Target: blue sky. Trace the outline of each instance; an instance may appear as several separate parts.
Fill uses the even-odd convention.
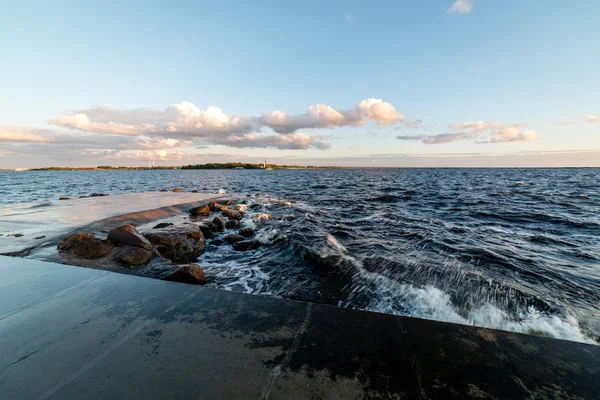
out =
[[[352,165],[410,166],[464,166],[600,165],[600,81],[597,70],[600,65],[600,2],[592,0],[571,2],[553,1],[434,0],[377,2],[124,2],[13,2],[2,5],[0,15],[0,168],[31,167],[53,165],[177,165],[202,162],[255,161],[266,156],[275,162]]]

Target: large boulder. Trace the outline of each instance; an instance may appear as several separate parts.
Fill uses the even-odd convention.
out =
[[[210,212],[210,210],[209,206],[205,204],[201,204],[201,205],[194,207],[190,208],[189,211],[191,215],[196,216],[208,216]]]
[[[176,225],[145,232],[146,238],[156,247],[160,254],[174,262],[183,263],[195,260],[204,250],[205,246],[205,242],[203,234],[200,230],[199,226],[189,223],[181,225]]]
[[[236,210],[232,210],[228,209],[222,211],[221,215],[229,218],[237,220],[241,220],[243,218],[243,214],[240,211]]]
[[[216,200],[216,203],[222,205],[228,206],[228,205],[232,204],[232,201],[229,199],[219,199],[221,200]]]
[[[141,247],[129,246],[123,246],[119,251],[114,257],[114,260],[118,263],[126,267],[132,267],[144,265],[150,261],[152,257],[152,252]]]
[[[216,217],[212,220],[212,226],[214,226],[215,231],[223,231],[225,228],[226,223],[222,218]]]
[[[239,241],[232,243],[234,250],[239,251],[245,251],[257,249],[259,246],[260,248],[260,242],[257,240],[241,240],[243,241]]]
[[[67,251],[78,257],[89,259],[93,259],[103,257],[110,253],[114,246],[110,241],[99,239],[92,235],[84,233],[75,233],[64,238],[57,246],[58,250],[63,251]]]
[[[152,245],[143,235],[138,232],[134,226],[127,224],[113,229],[108,232],[107,240],[109,240],[115,244],[122,245],[126,245],[139,247],[143,248],[147,250],[152,250]]]
[[[215,226],[211,223],[210,222],[208,223],[204,222],[199,225],[199,228],[203,235],[205,239],[212,239],[215,235],[214,231],[216,231],[217,230]]]
[[[190,284],[200,284],[204,283],[204,272],[202,268],[196,265],[191,264],[189,265],[183,265],[178,268],[164,279],[170,281],[185,283]]]

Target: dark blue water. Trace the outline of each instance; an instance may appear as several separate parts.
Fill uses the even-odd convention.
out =
[[[93,192],[116,193],[154,191],[179,187],[186,190],[251,194],[248,205],[259,203],[255,218],[261,213],[271,214],[277,219],[260,223],[262,248],[254,253],[238,253],[223,247],[210,246],[198,262],[215,273],[210,284],[221,288],[333,304],[341,306],[483,326],[581,341],[594,341],[600,333],[600,169],[364,169],[360,170],[182,171],[0,172],[0,204],[40,202],[63,195],[75,197]],[[280,220],[285,215],[296,217],[290,221]]]

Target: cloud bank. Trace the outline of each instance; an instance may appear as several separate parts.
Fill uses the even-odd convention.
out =
[[[396,138],[400,140],[411,141],[419,141],[426,144],[440,144],[464,140],[468,140],[477,143],[498,143],[521,142],[526,142],[534,140],[538,137],[538,134],[532,130],[522,130],[522,124],[517,124],[502,126],[497,122],[488,122],[478,121],[476,122],[453,123],[447,126],[453,132],[448,132],[431,135],[397,135]]]
[[[455,13],[466,14],[471,12],[473,8],[474,2],[473,0],[455,0],[452,4],[447,11],[449,13]]]

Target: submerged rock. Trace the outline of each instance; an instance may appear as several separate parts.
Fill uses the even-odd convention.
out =
[[[209,206],[205,204],[201,204],[201,205],[194,207],[190,208],[189,211],[191,215],[198,216],[208,216],[210,212],[210,210]]]
[[[191,284],[202,284],[204,281],[204,272],[202,268],[196,265],[191,264],[189,265],[183,265],[166,277],[165,280],[184,283]]]
[[[147,250],[152,250],[152,244],[141,234],[131,225],[127,224],[113,229],[108,232],[107,239],[116,244],[134,246],[143,248]]]
[[[281,220],[286,221],[291,221],[296,219],[297,218],[293,215],[287,215],[281,218],[283,219]]]
[[[243,228],[239,230],[239,235],[240,235],[246,238],[253,236],[255,234],[255,230],[251,228]]]
[[[169,191],[165,189],[161,189],[160,192],[167,192]]]
[[[240,224],[241,223],[237,220],[233,219],[230,219],[226,222],[225,227],[227,229],[235,229],[239,228]]]
[[[230,234],[226,236],[225,235],[224,239],[227,243],[232,244],[242,241],[246,240],[245,239],[244,237],[238,234]]]
[[[260,248],[260,242],[257,240],[245,240],[241,241],[238,241],[234,243],[232,243],[233,248],[237,251],[245,251],[257,249],[259,246]]]
[[[84,198],[88,198],[88,196],[82,195],[78,197],[81,199]]]
[[[187,223],[182,225],[165,227],[165,228],[153,230],[145,232],[145,236],[152,244],[156,246],[158,251],[165,257],[174,262],[189,262],[194,260],[204,251],[205,245],[204,237],[199,226],[193,224]]]
[[[156,225],[151,229],[158,229],[163,228],[174,225],[173,223],[160,223]]]
[[[221,215],[225,216],[226,217],[238,220],[241,220],[243,217],[242,213],[239,211],[235,210],[231,210],[227,209],[227,210],[222,211]]]
[[[63,251],[67,251],[78,257],[89,259],[99,258],[105,256],[110,253],[114,246],[110,241],[100,239],[90,234],[82,233],[75,233],[64,238],[57,246],[58,250]]]
[[[200,192],[196,189],[192,190],[192,193],[198,193]]]
[[[152,252],[145,249],[141,247],[129,246],[125,246],[115,255],[114,260],[120,264],[127,267],[131,267],[140,266],[146,264],[151,260],[152,256]]]

